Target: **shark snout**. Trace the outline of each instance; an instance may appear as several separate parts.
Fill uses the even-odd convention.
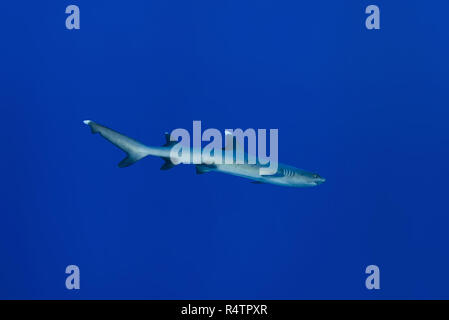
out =
[[[320,177],[316,177],[314,181],[316,185],[319,185],[325,182],[326,180],[327,179]]]

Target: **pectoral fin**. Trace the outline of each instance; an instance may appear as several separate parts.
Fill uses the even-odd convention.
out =
[[[214,168],[215,168],[215,165],[196,165],[196,174],[202,174],[206,173],[210,171]]]

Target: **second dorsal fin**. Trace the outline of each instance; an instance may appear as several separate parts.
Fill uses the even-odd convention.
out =
[[[166,132],[164,133],[165,139],[165,144],[162,146],[167,147],[172,146],[176,144],[177,143],[179,142],[177,141],[171,141],[170,138],[170,133]]]
[[[164,164],[161,166],[160,170],[168,170],[174,167],[175,165],[170,159],[170,158],[163,157],[162,159],[164,160]]]

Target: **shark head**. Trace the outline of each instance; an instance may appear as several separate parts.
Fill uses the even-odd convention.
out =
[[[321,184],[326,181],[326,179],[317,174],[313,173],[312,173],[310,178],[309,179],[310,183],[314,184],[316,186]]]
[[[286,174],[285,179],[288,180],[288,184],[292,186],[299,187],[310,187],[317,186],[321,184],[327,180],[315,173],[310,172],[295,168],[294,170],[286,170]]]

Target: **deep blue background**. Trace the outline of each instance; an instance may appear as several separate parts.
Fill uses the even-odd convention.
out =
[[[0,5],[0,103],[1,109],[0,298],[56,298],[241,299],[358,298],[449,298],[448,213],[449,29],[447,23],[448,1],[161,1],[3,1]],[[192,166],[177,167],[167,172],[160,171],[161,159],[149,158],[123,170],[116,167],[124,154],[82,125],[83,119],[91,119],[125,133],[145,143],[159,145],[163,143],[163,132],[180,127],[191,128],[193,120],[202,120],[203,127],[228,128],[279,128],[280,161],[326,176],[326,183],[316,188],[298,189],[252,184],[247,180],[215,173],[196,176]],[[381,31],[365,30],[365,6],[375,3],[381,8]],[[366,265],[377,264],[381,271],[381,291],[369,291],[364,287]],[[65,266],[75,264],[81,268],[81,291],[65,289]],[[77,3],[81,10],[81,30],[65,29],[65,6]]]

